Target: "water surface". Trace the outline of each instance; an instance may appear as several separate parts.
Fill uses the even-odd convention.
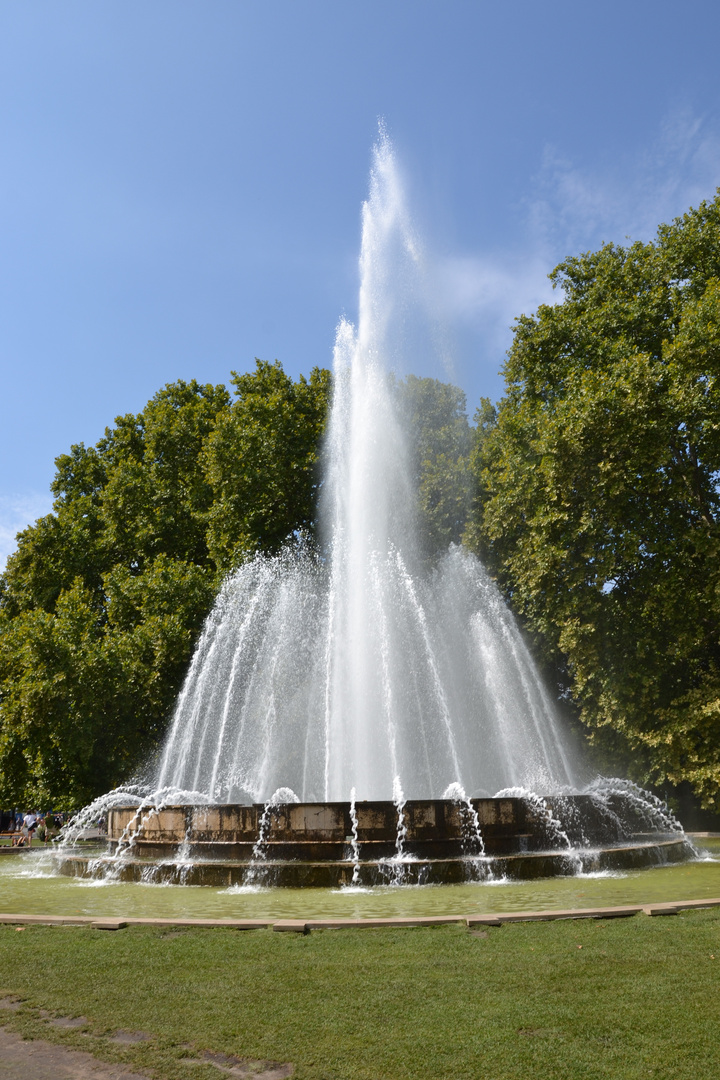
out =
[[[505,882],[443,886],[381,887],[366,889],[244,889],[96,882],[62,877],[54,872],[52,857],[41,850],[0,857],[0,913],[177,918],[247,918],[378,917],[457,914],[622,905],[720,897],[720,838],[698,840],[699,860],[645,870],[518,882]]]

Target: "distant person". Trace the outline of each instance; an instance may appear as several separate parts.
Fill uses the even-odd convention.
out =
[[[33,833],[34,833],[37,826],[38,817],[34,812],[30,811],[25,816],[23,820],[23,831],[27,836],[28,846],[31,846]]]

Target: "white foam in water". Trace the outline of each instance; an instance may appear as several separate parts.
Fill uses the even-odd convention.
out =
[[[223,894],[230,895],[237,895],[261,893],[271,891],[268,887],[261,884],[234,884],[222,890]]]
[[[601,870],[597,871],[578,872],[575,876],[579,879],[623,879],[629,876],[625,873],[620,871],[608,870]]]
[[[106,888],[116,883],[103,877],[91,878],[79,878],[71,879],[73,885],[82,888]]]

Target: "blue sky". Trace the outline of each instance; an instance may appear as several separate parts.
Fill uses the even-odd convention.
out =
[[[0,9],[0,566],[13,546],[15,531],[49,509],[54,457],[76,442],[94,443],[119,413],[139,410],[159,387],[178,378],[226,383],[230,371],[251,368],[255,357],[280,360],[293,376],[329,362],[339,315],[355,316],[360,215],[378,117],[383,115],[403,169],[413,215],[426,246],[453,347],[452,378],[465,389],[472,412],[480,395],[501,396],[501,368],[513,318],[551,296],[546,275],[562,256],[628,237],[650,239],[658,225],[713,194],[720,181],[720,6],[716,0],[604,0],[603,4],[558,0],[195,0],[33,0],[32,4],[5,0]]]

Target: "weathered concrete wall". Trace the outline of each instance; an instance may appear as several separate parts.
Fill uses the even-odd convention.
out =
[[[183,857],[207,869],[193,868],[191,876],[204,879],[209,875],[242,880],[245,866],[255,857],[263,814],[265,818],[261,859],[270,880],[275,872],[273,866],[294,864],[295,870],[276,870],[285,879],[312,884],[353,876],[352,817],[348,803],[282,804],[268,808],[258,805],[176,806],[144,810],[140,816],[134,808],[116,808],[109,813],[108,834],[111,850],[132,839],[132,856],[148,862],[172,862],[183,843]],[[568,840],[577,851],[591,847],[610,849],[630,840],[641,840],[643,829],[622,834],[617,820],[587,796],[549,797],[546,808],[519,798],[480,799],[471,801],[481,829],[482,841],[477,839],[474,819],[465,804],[449,800],[410,800],[403,805],[404,854],[424,865],[405,872],[444,881],[465,880],[468,859],[483,855],[496,860],[542,854],[551,860],[545,865],[565,867],[564,872],[572,872],[567,855]],[[386,801],[356,803],[358,858],[362,866],[376,866],[375,875],[394,872],[382,866],[397,855],[398,811],[394,803]],[[569,834],[564,838],[552,822],[552,815],[562,819]],[[536,859],[527,864],[536,873],[543,864]],[[232,869],[208,868],[212,862]]]
[[[256,842],[264,806],[216,805],[218,806],[170,807],[159,810],[147,809],[142,812],[141,838],[150,841],[180,844],[185,840],[201,842]],[[341,803],[285,804],[270,808],[267,834],[273,841],[344,842],[353,831],[349,804]],[[447,800],[418,801],[410,799],[403,808],[407,842],[424,841],[460,840],[468,835],[468,812],[466,806]],[[542,821],[530,805],[521,799],[481,799],[472,801],[485,837],[530,834],[542,828]],[[398,825],[397,807],[391,802],[358,802],[356,808],[358,841],[363,842],[395,842]],[[137,812],[134,808],[116,808],[109,812],[108,837],[117,841],[126,829],[132,836],[138,831]]]

